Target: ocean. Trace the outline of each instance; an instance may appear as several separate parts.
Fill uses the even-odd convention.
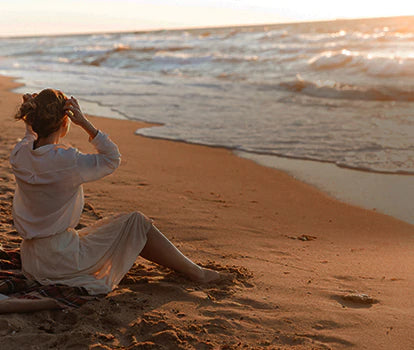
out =
[[[137,131],[141,135],[223,147],[249,153],[326,162],[342,167],[391,174],[414,174],[414,17],[369,19],[201,29],[11,38],[0,38],[0,74],[15,77],[26,85],[18,92],[34,92],[51,86],[78,98],[86,113],[152,122],[159,125]]]

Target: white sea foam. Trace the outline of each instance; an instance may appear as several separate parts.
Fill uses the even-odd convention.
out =
[[[404,87],[387,86],[383,83],[378,86],[361,86],[349,84],[345,84],[330,80],[326,80],[308,81],[304,79],[298,74],[295,80],[283,82],[280,83],[279,86],[293,92],[299,92],[310,96],[334,99],[360,100],[379,101],[414,101],[414,87]]]
[[[414,56],[410,55],[404,56],[398,56],[394,54],[385,55],[368,53],[355,52],[344,49],[339,51],[327,51],[315,56],[308,61],[309,65],[318,70],[345,68],[355,68],[367,73],[369,75],[381,77],[394,77],[410,75],[414,75]]]

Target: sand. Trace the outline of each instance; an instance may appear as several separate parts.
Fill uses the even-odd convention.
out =
[[[114,174],[97,182],[84,185],[87,204],[81,222],[86,225],[112,213],[140,210],[156,221],[156,225],[187,255],[198,263],[233,273],[233,278],[220,284],[199,286],[170,271],[139,259],[117,289],[104,298],[89,302],[78,309],[20,314],[0,315],[1,349],[240,349],[246,348],[299,349],[408,349],[414,347],[414,226],[388,216],[342,203],[280,171],[264,167],[236,156],[229,150],[147,138],[134,135],[135,129],[150,125],[131,121],[89,117],[96,126],[109,134],[119,146],[122,154],[122,164]],[[9,78],[0,77],[0,142],[1,212],[0,241],[3,247],[17,247],[20,239],[13,230],[10,209],[15,184],[8,162],[8,155],[16,141],[24,132],[23,125],[11,119],[22,97],[9,91],[18,85]],[[73,125],[66,142],[86,152],[92,151],[85,133]]]
[[[414,224],[414,209],[412,205],[414,198],[414,175],[402,174],[378,173],[358,170],[340,167],[332,163],[313,161],[250,153],[241,151],[235,151],[236,155],[253,160],[262,165],[275,168],[291,174],[294,178],[312,185],[334,197],[342,201],[356,205],[360,207],[377,211],[384,214],[390,215],[403,221]]]

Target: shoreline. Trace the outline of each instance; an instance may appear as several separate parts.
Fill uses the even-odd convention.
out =
[[[263,155],[240,151],[235,151],[236,155],[255,161],[259,164],[284,171],[299,180],[314,186],[328,195],[339,200],[365,209],[372,210],[388,215],[408,223],[414,225],[414,210],[411,205],[414,195],[414,175],[410,174],[393,174],[351,169],[338,166],[332,163],[314,161],[299,159],[291,159],[283,157]]]
[[[410,198],[414,199],[414,174],[406,173],[391,173],[339,166],[331,162],[287,157],[240,150],[220,145],[210,145],[178,139],[172,139],[138,133],[140,128],[135,131],[136,135],[149,138],[209,147],[228,150],[237,156],[251,160],[261,165],[285,172],[291,176],[320,190],[326,194],[340,201],[366,209],[377,211],[414,225],[414,213],[410,205]],[[123,114],[97,102],[87,100],[80,98],[81,104],[86,112],[91,115],[97,115],[115,120],[128,120],[146,124],[144,129],[164,125],[146,120],[128,118]],[[25,86],[21,78],[16,78],[22,85],[12,91],[21,94]],[[341,179],[336,181],[332,179]]]
[[[231,349],[243,348],[320,349],[364,348],[369,349],[409,348],[414,342],[412,331],[414,321],[409,316],[414,304],[410,296],[414,287],[413,269],[414,226],[387,216],[340,202],[285,173],[237,156],[226,149],[182,143],[134,135],[135,130],[150,124],[127,120],[118,120],[91,116],[90,120],[117,143],[122,155],[122,163],[115,173],[101,180],[84,185],[85,199],[92,209],[85,210],[81,222],[91,224],[100,216],[139,210],[155,220],[155,224],[191,259],[218,268],[232,267],[242,278],[227,286],[196,286],[140,259],[126,281],[106,297],[64,314],[58,311],[21,315],[0,315],[0,322],[7,323],[2,340],[6,350],[31,345],[36,339],[49,346],[88,348],[93,345],[110,348],[136,346],[145,341],[148,346],[213,349],[227,346]],[[8,155],[17,138],[22,136],[24,127],[11,118],[21,99],[20,95],[9,91],[18,85],[9,78],[0,77],[0,119],[4,130],[1,140],[0,174],[3,178],[1,201],[2,209],[0,243],[12,246],[17,244],[10,221],[10,209],[14,183],[8,163]],[[73,125],[66,141],[84,152],[93,151],[84,132]],[[379,300],[375,305],[360,305],[342,300],[342,296],[352,292],[367,294]],[[51,325],[53,331],[38,329],[39,321]]]
[[[250,160],[259,165],[283,172],[302,182],[310,185],[339,201],[365,209],[376,211],[414,225],[414,211],[410,205],[414,196],[414,174],[408,173],[391,173],[339,166],[332,162],[304,159],[252,152],[236,149],[220,145],[207,145],[200,143],[139,134],[141,128],[136,130],[135,135],[157,140],[162,140],[227,150],[239,157]],[[143,121],[150,124],[146,129],[159,125],[151,122]],[[334,178],[342,180],[333,182]]]

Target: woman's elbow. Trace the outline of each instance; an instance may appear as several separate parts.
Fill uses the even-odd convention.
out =
[[[110,172],[111,173],[117,169],[119,167],[121,162],[121,158],[119,157],[118,157],[106,161],[106,163],[107,167]]]
[[[114,166],[114,170],[118,168],[120,166],[121,162],[121,158],[120,157],[116,159],[113,165]]]

